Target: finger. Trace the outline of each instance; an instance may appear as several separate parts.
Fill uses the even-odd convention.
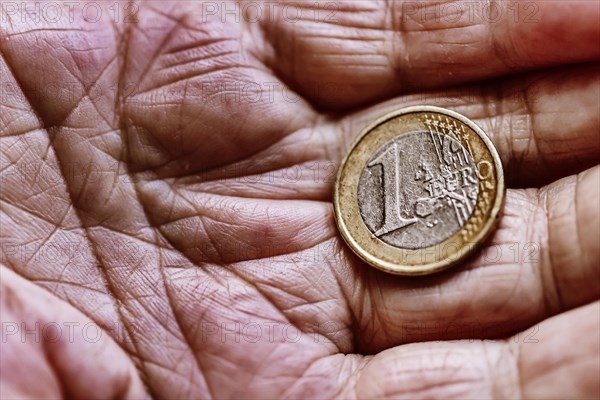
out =
[[[347,385],[343,397],[370,398],[478,398],[597,398],[600,394],[600,385],[598,378],[600,371],[600,306],[598,302],[549,319],[507,340],[466,341],[410,344],[388,350],[362,362],[363,366],[350,380],[354,385]]]
[[[600,56],[600,26],[597,22],[600,14],[597,2],[534,1],[470,2],[445,1],[427,2],[397,1],[347,1],[323,4],[319,3],[280,3],[280,12],[274,12],[262,21],[265,36],[275,49],[266,61],[301,93],[323,107],[337,109],[351,107],[408,90],[432,88],[538,67],[593,60]]]
[[[508,192],[504,213],[499,227],[485,249],[461,268],[441,275],[415,280],[408,280],[383,274],[359,262],[349,254],[344,263],[336,267],[355,319],[357,347],[366,352],[377,351],[397,344],[416,341],[472,337],[478,338],[509,334],[558,313],[600,298],[599,266],[600,246],[597,239],[600,233],[600,213],[597,202],[599,195],[600,165],[578,175],[563,179],[540,190],[512,190]]]
[[[359,133],[373,121],[388,113],[403,107],[426,104],[449,108],[462,113],[479,125],[489,135],[498,151],[504,167],[508,187],[538,187],[569,175],[580,172],[600,162],[600,142],[597,135],[600,130],[600,73],[597,65],[568,68],[464,88],[403,96],[354,113],[341,119],[323,118],[315,125],[292,133],[262,152],[224,168],[200,173],[181,181],[198,191],[224,195],[283,199],[292,198],[330,200],[337,167]]]
[[[136,370],[130,359],[105,331],[70,306],[2,266],[1,294],[2,336],[1,378],[0,385],[2,398],[56,398],[60,397],[77,398],[148,398],[147,394]]]
[[[344,140],[342,147],[344,151],[362,129],[372,121],[389,112],[411,105],[430,104],[450,108],[465,115],[479,125],[490,138],[499,152],[505,171],[508,187],[538,187],[563,177],[579,172],[600,162],[600,141],[597,136],[600,131],[600,75],[598,64],[586,66],[568,68],[461,89],[402,97],[351,115],[343,124]]]

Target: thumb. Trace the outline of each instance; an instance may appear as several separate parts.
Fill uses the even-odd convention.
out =
[[[0,303],[2,327],[2,348],[0,360],[0,398],[148,398],[147,393],[131,360],[105,331],[72,307],[6,268],[1,266]]]

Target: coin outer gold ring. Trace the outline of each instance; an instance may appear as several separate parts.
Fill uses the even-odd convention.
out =
[[[476,251],[493,231],[499,220],[505,197],[505,188],[502,164],[497,151],[488,136],[473,122],[457,112],[434,106],[415,106],[398,110],[380,118],[363,130],[342,162],[338,172],[334,189],[334,208],[336,223],[343,238],[354,253],[371,266],[392,274],[410,276],[425,275],[441,271],[460,263]],[[405,249],[389,245],[378,238],[368,229],[361,217],[358,201],[358,187],[360,176],[372,154],[388,141],[405,133],[429,130],[423,121],[423,115],[454,121],[464,127],[465,137],[458,139],[464,146],[468,146],[476,164],[480,187],[474,211],[461,229],[450,237],[440,243],[422,249]]]

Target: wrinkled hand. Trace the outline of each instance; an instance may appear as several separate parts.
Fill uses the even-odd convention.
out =
[[[458,2],[437,4],[388,0],[282,4],[201,2],[89,3],[65,5],[58,21],[50,8],[38,22],[17,3],[3,2],[0,28],[1,132],[2,397],[245,397],[385,397],[432,398],[599,397],[599,222],[600,89],[599,4],[588,1],[490,2],[496,9]],[[501,154],[509,187],[503,219],[488,245],[465,265],[431,278],[409,279],[386,275],[362,263],[346,248],[335,227],[330,199],[336,167],[359,131],[373,119],[395,109],[419,103],[451,108],[475,120],[490,136]]]

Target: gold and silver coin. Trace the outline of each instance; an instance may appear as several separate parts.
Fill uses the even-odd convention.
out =
[[[438,107],[418,106],[403,109],[383,117],[364,130],[340,166],[335,186],[334,203],[336,222],[345,241],[356,254],[370,265],[390,273],[400,275],[426,275],[456,265],[472,254],[493,230],[499,217],[503,203],[505,190],[502,166],[498,153],[485,133],[473,122],[458,113]]]

